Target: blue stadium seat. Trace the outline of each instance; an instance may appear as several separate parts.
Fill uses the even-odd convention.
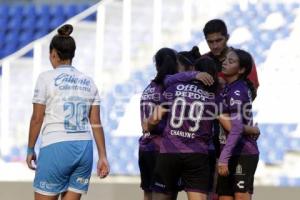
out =
[[[51,30],[53,30],[64,23],[65,22],[65,18],[63,17],[54,17],[56,18],[52,18],[51,22],[50,20],[50,25],[49,26]]]
[[[8,24],[8,20],[5,18],[0,17],[0,25],[1,29],[0,32],[5,32],[7,30]]]
[[[48,33],[48,29],[43,29],[45,30],[37,30],[34,34],[33,38],[36,39],[38,39],[44,36]]]
[[[42,31],[46,30],[48,32],[50,21],[50,17],[48,16],[41,16],[43,17],[39,17],[35,25],[35,28],[37,31],[44,30]]]
[[[18,44],[16,40],[11,42],[10,42],[8,46],[6,42],[6,46],[5,44],[4,48],[3,52],[4,56],[7,56],[13,53],[17,50]]]
[[[36,17],[37,15],[37,10],[35,5],[33,4],[28,4],[24,6],[23,9],[23,14],[24,18],[29,18]]]
[[[1,45],[0,52],[0,58],[1,60],[4,56],[4,53],[2,49],[3,49]],[[0,65],[0,77],[2,74],[2,67]]]
[[[20,17],[15,17],[11,19],[8,23],[8,29],[11,30],[21,30],[22,22],[22,18]]]
[[[33,50],[30,50],[30,51],[26,53],[23,57],[33,57]]]
[[[31,30],[35,28],[36,22],[36,17],[31,17],[33,16],[29,17],[28,17],[23,20],[21,28],[23,30],[28,30],[32,29]]]
[[[83,12],[85,10],[90,7],[88,4],[78,4],[77,7],[77,13]]]
[[[36,13],[38,17],[43,17],[41,16],[46,17],[50,17],[50,6],[47,4],[42,4],[41,6],[37,7],[36,12]]]
[[[89,21],[96,21],[96,12],[93,13],[85,18],[84,20]]]
[[[1,24],[5,27],[1,27],[0,32],[0,34],[5,34],[7,30],[8,25],[8,21],[5,19],[0,19],[0,24]]]
[[[67,18],[70,18],[76,15],[77,13],[78,15],[78,11],[77,6],[76,4],[71,4],[64,7],[65,16],[66,14]]]
[[[9,5],[9,9],[8,13],[9,17],[13,19],[14,18],[18,16],[23,17],[23,5],[19,4],[16,5],[10,6]]]
[[[20,47],[22,47],[26,45],[32,41],[33,41],[34,37],[33,36],[33,32],[28,31],[26,32],[21,33],[20,37],[19,38],[19,43],[20,41],[19,46]]]
[[[4,48],[1,48],[0,51],[0,59],[4,58],[5,56]],[[0,75],[2,75],[2,66],[0,66]]]
[[[13,30],[9,32],[6,34],[6,36],[5,40],[7,45],[9,45],[13,43],[16,43],[19,37],[19,31],[17,30]]]
[[[8,13],[9,9],[9,6],[6,4],[2,4],[1,2],[0,7],[0,18],[8,18],[9,14],[9,11]]]
[[[0,33],[0,49],[3,48],[3,47],[5,43],[5,34],[1,32]]]
[[[54,5],[50,7],[50,15],[52,19],[61,18],[65,19],[63,18],[65,18],[64,6],[61,4],[54,4]]]
[[[65,18],[61,17],[56,17],[58,18],[52,18],[50,22],[50,27],[49,25],[50,30],[52,30],[56,28],[65,22]]]

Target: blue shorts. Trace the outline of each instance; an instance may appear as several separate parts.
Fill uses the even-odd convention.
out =
[[[67,191],[72,191],[78,193],[86,193],[88,189],[92,168],[93,160],[93,144],[91,140],[87,140],[85,141],[69,141],[61,142],[49,145],[40,149],[34,181],[33,185],[35,189],[35,192],[45,195],[50,196],[54,196]]]

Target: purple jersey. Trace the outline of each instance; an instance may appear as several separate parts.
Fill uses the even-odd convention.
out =
[[[143,92],[142,95],[140,103],[140,112],[141,122],[143,122],[143,120],[148,118],[152,113],[155,107],[155,106],[160,104],[162,100],[162,95],[163,91],[162,87],[158,85],[154,82],[151,82],[146,88]],[[165,126],[165,121],[163,120],[149,133],[145,133],[140,137],[139,142],[139,147],[141,151],[159,151],[159,149],[160,139]]]
[[[187,72],[183,72],[177,73],[173,75],[168,75],[165,80],[164,83],[165,86],[168,87],[172,85],[173,84],[180,82],[189,82],[196,79],[196,75],[200,72],[196,71],[185,71]],[[209,150],[214,151],[215,149],[213,142],[213,138],[212,137],[209,146]],[[219,124],[218,122],[214,122],[214,126],[218,126],[219,126]],[[214,127],[213,132],[215,129],[215,127]]]
[[[193,81],[189,82],[179,82],[172,85],[167,88],[164,93],[164,101],[162,105],[166,105],[168,107],[169,111],[167,115],[167,123],[161,140],[160,153],[203,153],[208,154],[209,141],[212,135],[212,122],[214,115],[214,107],[215,95],[204,90],[202,85],[197,81]]]
[[[175,75],[170,75],[166,76],[165,81],[164,79],[164,84],[166,88],[172,85],[173,84],[175,84],[179,82],[189,82],[195,79],[198,72],[196,71],[185,71],[187,72],[182,72],[174,74]]]
[[[228,113],[231,117],[232,128],[227,138],[223,138],[224,144],[220,157],[220,163],[228,163],[229,158],[233,155],[248,155],[259,154],[258,147],[255,139],[252,138],[243,134],[243,124],[253,125],[252,106],[251,96],[251,92],[245,82],[241,80],[236,81],[226,86],[221,93],[222,101],[223,113]]]

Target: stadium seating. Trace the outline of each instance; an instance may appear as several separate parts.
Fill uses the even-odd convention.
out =
[[[37,39],[45,35],[56,28],[68,19],[88,8],[91,5],[87,4],[43,4],[39,5],[29,4],[10,4],[8,5],[4,4],[0,4],[0,59],[5,57],[23,47],[35,39]],[[96,21],[96,14],[93,14],[89,16],[84,20],[91,21]],[[27,54],[27,56],[32,56],[32,54]]]

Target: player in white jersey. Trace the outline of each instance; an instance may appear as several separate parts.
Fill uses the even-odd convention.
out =
[[[33,102],[33,112],[30,124],[29,137],[27,155],[27,164],[30,169],[36,170],[34,182],[35,200],[57,200],[61,194],[62,200],[79,200],[82,194],[87,192],[92,169],[93,157],[93,152],[92,133],[93,133],[99,156],[99,160],[97,164],[97,173],[102,178],[106,177],[109,172],[109,166],[106,155],[105,142],[103,130],[101,126],[100,113],[100,99],[97,88],[92,79],[77,70],[71,66],[76,47],[74,39],[70,35],[74,28],[70,25],[65,25],[58,30],[58,34],[54,36],[50,44],[50,61],[54,69],[40,74],[37,81],[34,93]],[[41,131],[41,146],[39,156],[35,167],[36,155],[34,151],[34,147],[37,139]]]

